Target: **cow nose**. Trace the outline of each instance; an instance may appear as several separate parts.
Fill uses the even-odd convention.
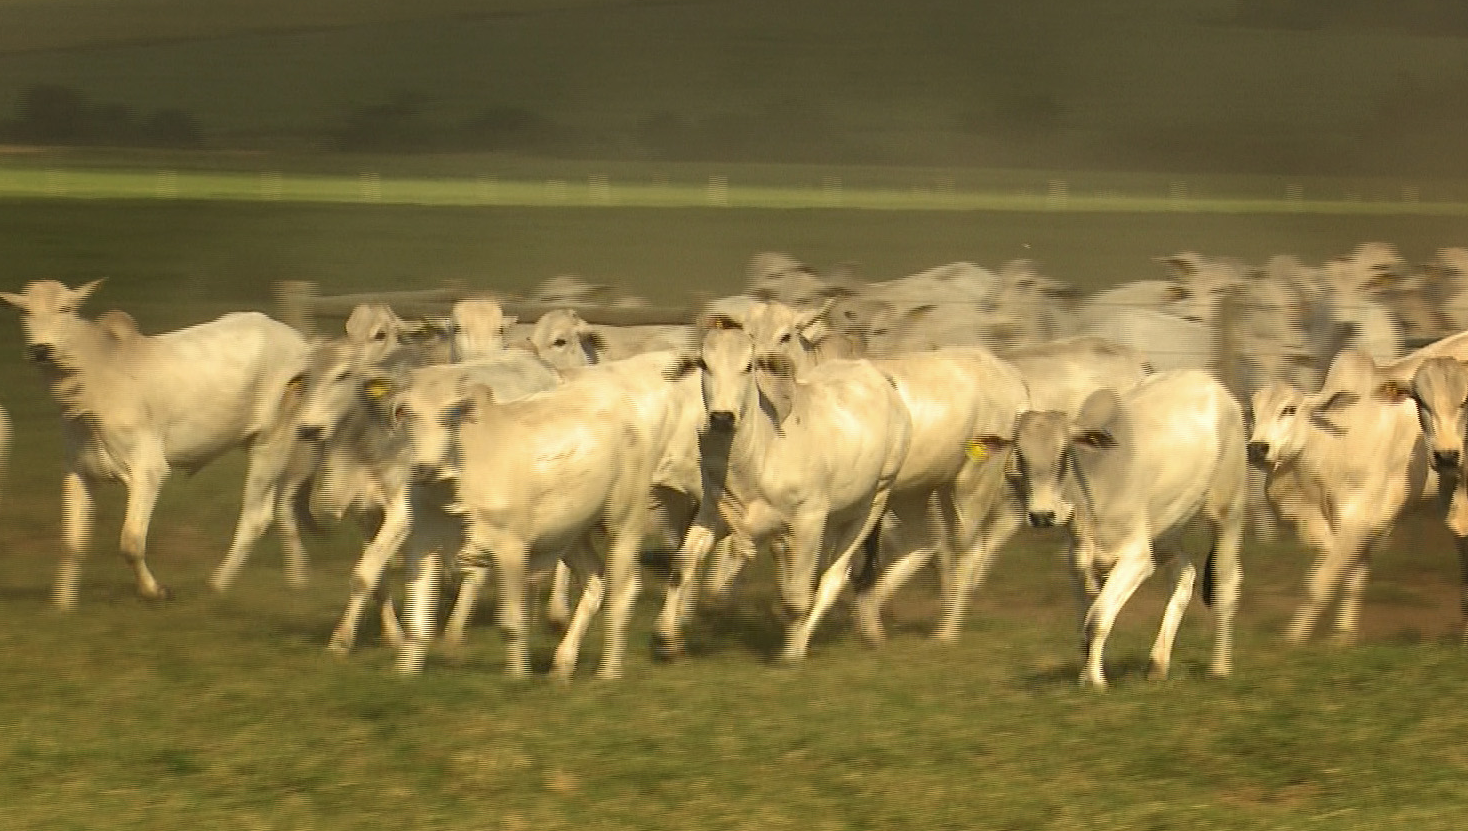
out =
[[[729,432],[733,430],[735,421],[734,414],[730,411],[712,411],[710,414],[710,425],[712,429],[722,432]]]
[[[1460,453],[1456,450],[1436,450],[1433,454],[1434,467],[1439,470],[1458,468],[1460,460]]]
[[[298,438],[305,441],[316,442],[322,440],[323,431],[321,427],[317,425],[301,425],[297,431]]]
[[[31,344],[27,350],[27,354],[30,360],[38,362],[50,362],[54,355],[54,350],[52,346],[48,344]]]
[[[433,466],[422,463],[416,463],[412,465],[411,473],[412,477],[415,481],[424,482],[434,479],[435,469]]]
[[[1247,444],[1247,452],[1250,461],[1256,464],[1266,464],[1270,446],[1268,442],[1260,441],[1252,441]]]
[[[1041,528],[1052,527],[1055,523],[1055,513],[1052,511],[1031,511],[1028,516],[1029,521],[1032,527]]]

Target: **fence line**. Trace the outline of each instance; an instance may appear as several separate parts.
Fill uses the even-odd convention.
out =
[[[1298,213],[1385,215],[1396,214],[1468,216],[1468,201],[1431,200],[1415,185],[1399,185],[1393,194],[1365,199],[1359,191],[1343,192],[1340,198],[1306,197],[1302,186],[1293,183],[1274,195],[1206,197],[1184,180],[1173,181],[1150,193],[1140,188],[1127,194],[1111,186],[1086,192],[1064,178],[1048,179],[1029,189],[991,187],[959,188],[951,176],[919,184],[854,185],[833,174],[813,172],[810,184],[766,185],[736,182],[727,174],[712,174],[704,181],[670,182],[666,176],[652,175],[650,181],[616,180],[599,171],[577,180],[565,178],[503,180],[487,175],[431,179],[386,176],[369,170],[354,176],[287,175],[277,171],[243,172],[0,167],[0,198],[161,199],[421,205],[433,206],[755,208],[1105,212]]]

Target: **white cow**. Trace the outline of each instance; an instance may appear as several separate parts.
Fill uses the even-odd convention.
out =
[[[385,361],[366,360],[345,345],[321,353],[308,381],[297,422],[300,437],[318,449],[319,465],[301,485],[309,489],[312,513],[337,518],[350,514],[362,525],[370,541],[354,569],[348,606],[328,645],[333,652],[346,653],[352,648],[360,619],[369,599],[376,593],[388,561],[402,549],[411,566],[428,552],[457,554],[463,544],[463,520],[445,510],[453,501],[442,489],[412,482],[412,458],[407,438],[416,418],[451,419],[472,384],[486,385],[508,401],[556,386],[561,379],[551,368],[523,350],[509,350],[477,361],[419,366],[413,353],[397,353]],[[456,610],[445,642],[451,650],[462,642],[470,606]],[[484,574],[476,572],[467,577],[472,586],[465,596],[471,599]]]
[[[1370,553],[1383,541],[1408,503],[1437,495],[1439,472],[1455,478],[1462,463],[1462,424],[1458,361],[1468,360],[1468,333],[1459,333],[1383,367],[1358,350],[1344,350],[1333,363],[1321,393],[1307,396],[1285,385],[1274,385],[1256,393],[1254,401],[1255,428],[1248,448],[1252,461],[1268,470],[1268,496],[1281,514],[1292,521],[1317,558],[1307,582],[1307,595],[1287,634],[1291,642],[1303,642],[1336,593],[1342,592],[1336,625],[1336,639],[1348,642],[1356,636],[1363,592],[1370,575]],[[1468,502],[1456,492],[1446,522],[1459,539],[1468,531]]]
[[[552,565],[568,553],[581,559],[574,565],[587,574],[602,573],[611,604],[601,678],[621,676],[628,618],[638,590],[637,554],[645,532],[653,474],[661,451],[640,428],[634,394],[615,372],[587,372],[557,387],[517,401],[498,403],[489,387],[473,386],[454,430],[409,428],[417,478],[450,487],[466,529],[466,548],[460,555],[467,566],[480,567],[492,560],[499,575],[501,624],[506,636],[507,672],[521,678],[530,672],[524,601],[526,571]],[[401,654],[399,668],[408,673],[420,668],[436,571],[427,558],[413,569],[409,600],[408,647]],[[573,625],[557,651],[552,674],[564,680],[573,672],[583,626]],[[401,401],[419,427],[426,427],[433,414],[416,413],[411,402]],[[589,585],[597,594],[591,605],[600,605],[600,584]]]
[[[1033,411],[1022,415],[1014,436],[982,436],[979,442],[993,453],[1013,453],[1030,525],[1068,527],[1077,577],[1088,601],[1082,628],[1083,681],[1104,688],[1103,655],[1105,640],[1121,607],[1158,564],[1177,558],[1177,580],[1151,655],[1151,675],[1164,678],[1169,668],[1173,642],[1193,588],[1196,570],[1175,545],[1176,535],[1199,513],[1214,527],[1215,543],[1204,572],[1203,599],[1214,608],[1216,633],[1212,671],[1220,676],[1231,672],[1232,626],[1241,580],[1239,553],[1244,518],[1245,466],[1243,419],[1238,402],[1216,381],[1200,371],[1181,371],[1156,374],[1122,395],[1105,389],[1092,393],[1074,420],[1059,412]]]
[[[485,297],[458,301],[452,308],[450,319],[453,348],[452,361],[469,361],[492,356],[504,348],[506,334],[518,319],[514,316],[505,315],[501,304],[492,298]]]
[[[75,606],[80,568],[89,543],[93,514],[93,490],[99,481],[123,481],[129,492],[120,548],[134,570],[140,595],[155,600],[169,595],[149,571],[145,559],[147,530],[160,488],[173,467],[196,470],[234,447],[248,447],[250,458],[241,512],[229,556],[253,542],[271,522],[281,464],[289,456],[278,445],[294,438],[276,424],[280,396],[306,359],[307,345],[291,327],[257,313],[232,313],[215,321],[156,336],[143,336],[125,313],[111,312],[92,322],[77,315],[80,305],[101,281],[73,289],[53,280],[29,283],[21,294],[0,293],[0,299],[21,310],[29,357],[37,364],[62,407],[63,427],[67,441],[64,504],[65,553],[53,601],[63,609]],[[304,564],[287,562],[287,577],[293,585],[305,581]]]
[[[623,359],[647,352],[686,349],[693,336],[692,327],[660,325],[638,326],[592,326],[572,310],[561,309],[548,312],[537,321],[529,338],[537,354],[558,369],[567,369]]]
[[[676,575],[658,626],[663,638],[673,643],[683,592],[690,589],[689,574],[725,532],[764,546],[780,537],[779,582],[785,605],[793,617],[782,656],[787,662],[804,659],[812,632],[846,582],[852,554],[877,525],[908,449],[911,422],[892,380],[867,361],[831,361],[797,379],[792,363],[782,355],[757,355],[746,331],[722,324],[705,332],[698,357],[687,357],[669,377],[676,379],[698,367],[710,426],[704,445],[705,499],[675,564]],[[812,587],[824,550],[835,553],[813,596]]]

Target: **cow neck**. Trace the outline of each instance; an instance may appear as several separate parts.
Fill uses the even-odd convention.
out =
[[[89,422],[97,417],[101,409],[96,406],[99,389],[114,377],[128,377],[116,365],[115,355],[106,342],[109,338],[95,322],[79,318],[63,344],[57,346],[55,361],[42,367],[43,375],[51,387],[55,398],[62,404],[64,415],[68,420]]]
[[[757,476],[761,474],[783,436],[781,429],[775,424],[773,416],[761,405],[758,385],[751,380],[745,401],[743,417],[730,442],[729,455],[729,473],[733,475],[736,470]]]

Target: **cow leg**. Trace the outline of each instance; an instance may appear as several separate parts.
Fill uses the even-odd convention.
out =
[[[406,548],[408,581],[405,604],[406,636],[398,655],[397,668],[400,674],[413,675],[420,674],[426,661],[429,644],[432,640],[440,579],[443,571],[440,551],[417,545],[411,540]]]
[[[1108,576],[1088,614],[1086,622],[1087,646],[1086,663],[1081,681],[1103,689],[1107,686],[1104,675],[1103,662],[1104,645],[1118,613],[1137,588],[1155,569],[1149,545],[1144,541],[1130,543],[1119,554],[1119,559]]]
[[[995,514],[981,519],[981,524],[956,553],[955,567],[945,595],[944,616],[934,636],[939,641],[952,642],[959,634],[967,604],[975,590],[981,586],[996,553],[1019,529],[1020,517],[1019,513],[1002,510],[1002,504]]]
[[[375,595],[388,561],[402,546],[410,531],[410,511],[406,499],[398,499],[387,506],[382,522],[356,564],[350,583],[350,593],[348,605],[328,644],[329,651],[344,655],[352,650],[360,620],[369,600]]]
[[[626,646],[626,633],[635,601],[640,589],[640,573],[638,556],[643,534],[639,523],[631,522],[632,528],[622,527],[611,542],[606,556],[605,581],[609,605],[605,631],[606,647],[597,677],[606,680],[621,678]],[[679,605],[674,603],[675,614]]]
[[[833,549],[841,552],[821,576],[819,585],[805,615],[789,629],[786,647],[781,657],[784,662],[791,663],[803,660],[807,654],[809,641],[823,617],[848,582],[851,562],[857,550],[876,527],[886,510],[888,491],[878,491],[873,499],[867,514],[862,521],[848,523],[842,534],[834,539]],[[819,544],[815,555],[820,556]]]
[[[280,462],[263,451],[270,448],[257,448],[250,454],[240,514],[228,554],[215,571],[209,582],[211,590],[222,593],[228,589],[248,558],[251,551],[276,516],[276,499],[280,490],[282,471]],[[287,583],[294,588],[304,587],[305,582],[304,562],[294,562],[290,548],[286,545]]]
[[[67,473],[63,483],[63,532],[64,552],[57,576],[53,597],[54,604],[61,610],[71,610],[76,606],[81,566],[89,550],[94,517],[93,481],[74,471]]]
[[[682,612],[686,606],[685,593],[696,593],[696,587],[692,584],[695,578],[697,563],[714,548],[717,537],[715,528],[695,522],[687,531],[682,545],[672,560],[667,591],[662,609],[656,622],[653,640],[655,653],[664,658],[672,658],[682,652],[681,638]]]
[[[1337,645],[1348,646],[1354,642],[1358,631],[1359,619],[1365,587],[1369,581],[1371,566],[1369,553],[1364,553],[1349,568],[1344,583],[1338,611],[1334,640]]]
[[[443,639],[443,648],[445,653],[457,659],[462,657],[466,640],[467,628],[482,589],[488,578],[488,569],[484,566],[467,564],[461,555],[460,560],[463,574],[456,600],[447,625]]]
[[[554,654],[551,671],[552,680],[567,684],[573,676],[581,644],[593,618],[601,606],[605,595],[605,584],[600,575],[593,572],[587,575],[578,603],[569,621],[564,635]]]
[[[1449,530],[1453,533],[1460,563],[1461,575],[1460,604],[1463,623],[1461,642],[1464,647],[1468,647],[1468,477],[1460,477],[1450,502],[1446,519]]]
[[[296,515],[295,500],[307,498],[306,494],[298,495],[297,488],[308,486],[304,483],[286,483],[277,490],[275,513],[278,533],[282,547],[286,568],[288,584],[301,588],[306,584],[309,557],[302,542],[299,524]]]
[[[1150,655],[1149,676],[1152,680],[1164,680],[1168,675],[1176,634],[1191,597],[1196,577],[1196,570],[1191,563],[1180,557],[1174,557],[1177,575],[1175,585]]]
[[[546,611],[547,622],[564,630],[569,624],[571,616],[571,611],[569,599],[571,574],[567,565],[563,562],[557,562],[553,571],[551,592]]]
[[[1231,510],[1217,522],[1218,532],[1212,558],[1211,608],[1215,626],[1215,644],[1211,672],[1215,677],[1226,677],[1232,673],[1233,627],[1243,580],[1240,553],[1244,528],[1244,518],[1239,510]]]
[[[487,551],[492,556],[499,579],[499,623],[505,643],[506,655],[506,673],[509,678],[522,679],[530,676],[530,668],[526,597],[526,577],[529,553],[528,546],[515,535],[492,528],[473,531],[471,522],[471,531],[463,557],[471,556],[476,560]]]
[[[1307,597],[1298,610],[1287,632],[1287,638],[1290,643],[1301,644],[1307,640],[1317,619],[1324,611],[1338,587],[1347,568],[1357,555],[1358,546],[1350,544],[1351,534],[1338,533],[1319,557],[1307,581]]]
[[[170,598],[170,590],[158,583],[146,563],[146,540],[151,518],[162,484],[169,471],[161,447],[141,454],[134,460],[128,483],[128,497],[120,544],[122,554],[134,571],[138,593],[148,600],[165,600]]]
[[[869,645],[878,645],[886,639],[880,616],[887,600],[904,585],[923,567],[930,563],[939,550],[938,540],[944,531],[937,527],[938,516],[930,516],[927,499],[912,499],[905,496],[889,502],[889,515],[896,521],[878,524],[880,546],[891,553],[894,558],[889,566],[881,571],[876,581],[869,588],[855,592],[854,615],[858,631]],[[923,541],[928,545],[918,545],[912,538],[912,534],[925,524],[929,527],[932,539]]]

